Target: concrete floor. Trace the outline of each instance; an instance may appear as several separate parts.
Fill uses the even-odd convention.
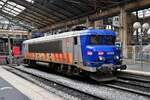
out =
[[[60,97],[50,92],[49,92],[42,88],[34,84],[19,77],[18,76],[11,73],[3,69],[1,65],[0,68],[0,77],[7,81],[10,84],[15,88],[21,92],[21,93],[25,95],[31,100],[62,100],[64,99]],[[11,100],[26,100],[28,99],[24,99],[22,96],[22,99],[21,98],[17,99],[13,99],[13,97]],[[1,99],[0,97],[0,100],[8,100],[6,99]],[[18,97],[17,95],[16,97]]]
[[[0,100],[30,100],[30,99],[19,91],[13,86],[6,81],[2,78],[0,76]]]

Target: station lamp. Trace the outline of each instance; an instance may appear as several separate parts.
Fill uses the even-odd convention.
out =
[[[150,29],[148,29],[147,34],[150,34]]]
[[[144,23],[142,26],[140,22],[136,22],[133,24],[133,28],[136,29],[142,28],[145,29],[149,29],[150,27],[150,25],[148,23]]]
[[[135,22],[133,25],[134,30],[135,29],[137,29],[141,28],[141,23],[139,22]]]
[[[143,29],[146,30],[144,29],[148,30],[150,26],[149,25],[148,23],[144,23],[142,26]]]
[[[144,23],[142,26],[140,22],[136,22],[133,24],[133,28],[136,30],[141,29],[143,29],[139,31],[142,33],[142,31],[145,32],[143,31],[148,30],[150,34],[150,29],[149,31],[150,25],[148,23]]]

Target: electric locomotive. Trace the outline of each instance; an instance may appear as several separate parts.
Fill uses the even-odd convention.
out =
[[[126,69],[126,65],[122,65],[122,57],[120,49],[116,46],[115,47],[116,33],[110,30],[89,29],[85,29],[87,30],[74,31],[66,32],[60,34],[47,36],[33,39],[27,40],[23,42],[23,47],[24,63],[31,65],[36,63],[37,62],[46,62],[50,64],[49,68],[62,72],[72,74],[76,74],[85,73],[91,77],[93,79],[101,81],[106,80],[104,79],[108,80],[113,79],[109,77],[114,75],[112,74],[117,71],[119,69],[121,70]]]

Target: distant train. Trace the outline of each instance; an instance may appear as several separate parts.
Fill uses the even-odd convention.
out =
[[[24,41],[23,43],[23,47],[24,61],[25,64],[33,65],[37,62],[45,62],[49,63],[51,69],[69,74],[74,74],[76,75],[81,73],[85,73],[91,77],[92,78],[97,80],[101,80],[102,79],[102,77],[107,76],[107,77],[103,78],[104,79],[109,80],[108,76],[112,75],[109,74],[112,74],[118,70],[116,69],[126,69],[126,65],[122,65],[122,58],[120,50],[117,46],[115,46],[116,35],[114,31],[109,30],[87,29],[85,30],[75,31],[65,32],[60,34],[47,36],[33,39]]]

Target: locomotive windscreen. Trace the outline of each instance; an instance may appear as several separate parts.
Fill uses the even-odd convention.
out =
[[[107,35],[91,35],[90,38],[90,45],[114,45],[115,41],[115,37],[110,35],[105,36]]]
[[[29,44],[29,52],[43,53],[62,53],[62,41],[60,40],[58,41],[54,41],[41,43]]]

